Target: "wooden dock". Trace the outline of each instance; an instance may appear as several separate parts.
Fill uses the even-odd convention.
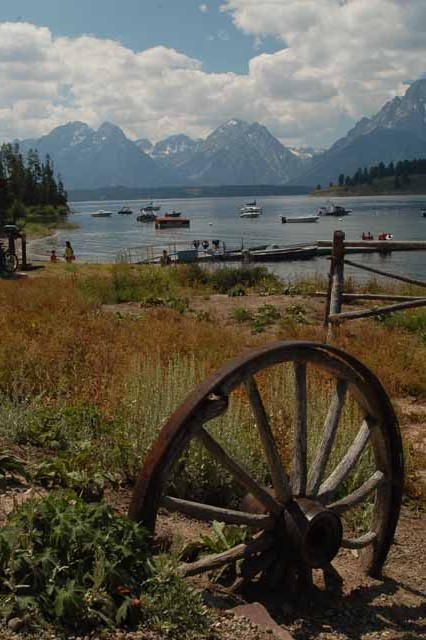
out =
[[[167,245],[143,247],[129,249],[124,252],[128,262],[151,264],[159,262],[163,249],[166,248],[172,260],[179,263],[192,262],[208,263],[215,262],[243,262],[247,263],[256,262],[270,263],[287,261],[308,260],[319,257],[326,257],[331,255],[332,249],[332,241],[318,241],[308,244],[302,244],[282,246],[274,245],[265,245],[249,247],[235,247],[225,250],[210,246],[208,249],[196,248],[186,243],[180,246],[171,242]],[[388,253],[394,251],[418,251],[426,249],[426,241],[395,241],[391,240],[377,241],[361,241],[345,241],[345,254]],[[145,250],[145,256],[141,255]]]

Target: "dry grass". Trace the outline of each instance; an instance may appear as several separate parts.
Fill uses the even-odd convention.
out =
[[[61,433],[68,442],[67,455],[72,464],[90,471],[98,469],[120,471],[124,477],[134,477],[162,423],[194,386],[227,360],[250,348],[271,340],[271,334],[254,336],[237,325],[225,327],[168,309],[140,309],[140,314],[130,316],[103,312],[100,303],[124,292],[126,296],[169,295],[179,296],[192,291],[185,278],[185,270],[127,267],[115,266],[49,269],[42,277],[0,282],[0,393],[10,403],[1,412],[1,438],[23,439],[33,432],[51,428],[51,418],[35,419],[43,411],[57,416],[54,439]],[[335,343],[362,360],[375,372],[393,398],[412,393],[426,397],[426,346],[416,333],[368,320],[343,326]],[[267,481],[266,470],[259,458],[259,444],[245,398],[236,394],[226,418],[214,421],[213,431],[227,449],[244,463],[259,480]],[[185,473],[175,475],[175,492],[196,498],[208,494],[216,501],[228,500],[231,483],[200,448],[194,447],[183,461]],[[292,390],[292,383],[287,374],[276,372],[269,381],[260,377],[274,429],[280,441],[283,458],[289,460],[292,406],[282,407],[283,390]],[[324,341],[324,328],[319,324],[299,324],[289,318],[276,327],[278,338]],[[324,394],[309,409],[313,417],[310,453],[314,449],[329,400],[329,389],[324,387]],[[346,436],[351,438],[359,425],[359,416],[349,407],[344,418]],[[347,440],[337,443],[337,457],[347,444]],[[72,421],[65,411],[72,408]],[[79,406],[90,407],[89,411],[80,411]],[[93,410],[99,417],[99,421],[93,421]]]

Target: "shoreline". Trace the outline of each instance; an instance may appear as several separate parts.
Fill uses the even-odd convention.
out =
[[[308,194],[307,193],[308,197],[317,198],[328,198],[332,197],[336,198],[340,197],[344,198],[349,197],[373,197],[378,198],[384,196],[384,197],[395,196],[413,196],[426,197],[426,191],[422,192],[408,192],[406,191],[402,192],[400,191],[384,192],[377,193],[377,192],[362,193],[358,192],[343,192],[335,191],[331,190],[316,190]]]

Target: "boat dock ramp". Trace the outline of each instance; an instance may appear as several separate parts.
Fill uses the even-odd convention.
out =
[[[284,261],[305,260],[331,255],[332,241],[319,241],[315,243],[281,246],[268,244],[253,246],[244,246],[244,243],[232,246],[225,243],[214,240],[191,245],[187,242],[171,242],[160,245],[148,245],[122,250],[117,257],[117,261],[138,264],[155,264],[159,262],[164,250],[166,250],[172,261],[182,263],[241,262],[249,263],[254,262],[261,262],[268,263]],[[362,241],[346,242],[346,253],[364,253],[402,251],[425,250],[426,242],[420,242],[387,241]]]

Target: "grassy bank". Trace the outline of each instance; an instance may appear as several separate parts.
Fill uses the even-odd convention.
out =
[[[8,211],[4,222],[17,224],[26,234],[28,238],[51,236],[56,230],[66,229],[70,230],[78,227],[77,223],[74,222],[69,219],[70,210],[65,206],[42,205],[26,206],[16,201]]]
[[[28,556],[28,549],[19,547],[16,557],[8,550],[12,540],[26,541],[27,526],[37,520],[36,540],[45,540],[51,557],[63,559],[67,567],[75,565],[46,524],[55,521],[65,537],[85,531],[90,540],[96,520],[98,535],[106,535],[111,525],[116,535],[111,557],[121,558],[120,535],[126,535],[132,544],[141,546],[140,569],[144,574],[143,587],[127,564],[123,566],[129,584],[115,575],[107,558],[90,548],[90,562],[72,586],[58,578],[53,585],[45,581],[46,556],[44,547],[29,555],[47,592],[33,601],[33,618],[66,625],[80,617],[88,629],[101,625],[106,618],[113,624],[144,624],[152,628],[171,629],[170,638],[197,637],[197,633],[207,633],[202,602],[176,575],[172,554],[161,560],[146,547],[145,533],[128,529],[107,510],[92,511],[74,498],[100,499],[105,491],[128,491],[163,423],[193,388],[229,359],[276,338],[325,341],[324,330],[316,308],[306,293],[324,286],[320,278],[286,285],[262,268],[220,269],[210,272],[188,266],[164,268],[126,265],[50,265],[35,277],[0,282],[0,441],[4,450],[24,452],[33,480],[50,492],[59,489],[72,493],[56,502],[36,503],[11,522],[0,543],[12,559],[4,571],[27,584],[14,559]],[[415,395],[420,402],[426,398],[426,332],[424,311],[411,311],[380,321],[369,320],[343,326],[335,343],[361,359],[376,373],[393,399]],[[183,454],[169,478],[170,492],[179,497],[206,501],[216,505],[238,506],[242,491],[201,446],[195,443]],[[263,485],[271,481],[263,458],[259,455],[260,443],[247,397],[241,388],[231,395],[229,411],[209,423],[209,429],[226,450]],[[295,407],[293,368],[281,364],[261,373],[256,377],[285,466],[291,465],[292,418]],[[333,385],[329,376],[312,369],[308,374],[309,402],[308,461],[312,460],[331,400]],[[335,447],[327,469],[333,469],[357,434],[362,417],[353,397],[345,405]],[[368,447],[355,471],[348,478],[344,490],[351,490],[372,475],[372,453]],[[369,504],[364,511],[357,510],[345,525],[358,533],[365,532]],[[223,304],[230,299],[232,308],[227,317],[214,315],[212,301]],[[410,479],[418,462],[407,445],[408,471]],[[19,618],[27,605],[15,597],[12,612]],[[377,281],[363,284],[362,290],[384,290]],[[244,301],[255,297],[256,311],[244,311]],[[407,492],[420,503],[415,483],[408,483]],[[118,587],[130,587],[124,598]],[[5,601],[0,592],[0,616]],[[348,281],[349,291],[356,284]]]

